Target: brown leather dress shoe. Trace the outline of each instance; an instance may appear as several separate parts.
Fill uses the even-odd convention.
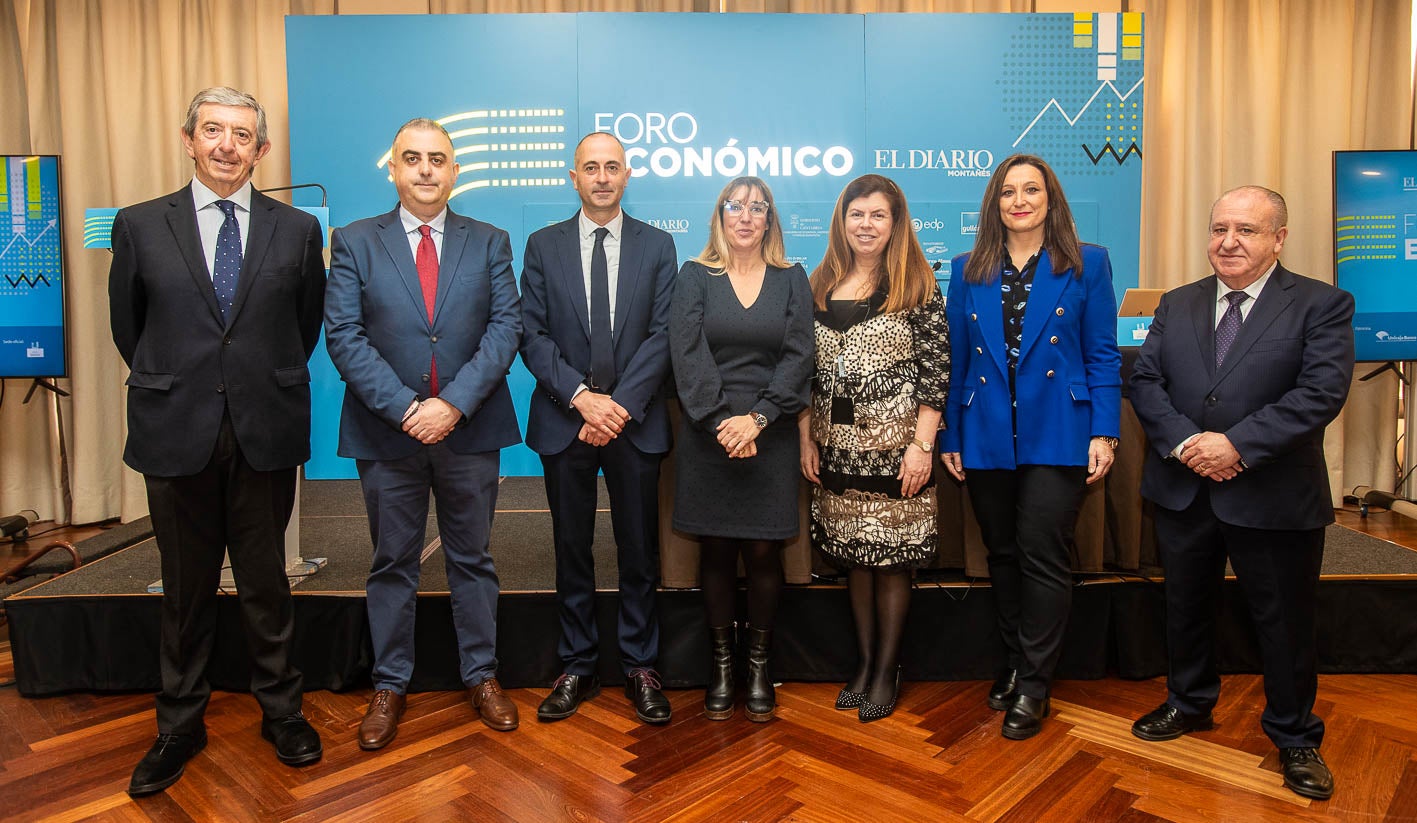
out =
[[[503,693],[499,684],[495,678],[488,678],[479,684],[468,689],[469,698],[473,707],[479,712],[481,720],[490,728],[500,731],[510,731],[516,729],[519,723],[517,709],[514,703]]]
[[[360,725],[358,738],[360,748],[366,750],[377,750],[389,744],[397,735],[397,724],[403,713],[406,700],[405,696],[388,689],[377,690],[369,705],[365,716]]]

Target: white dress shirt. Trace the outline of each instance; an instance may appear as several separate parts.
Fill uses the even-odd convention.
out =
[[[607,265],[609,308],[613,332],[618,282],[618,273],[624,213],[621,209],[604,227],[609,231],[603,242]],[[588,218],[582,209],[578,214],[578,229],[582,274],[587,303],[587,316],[593,318],[593,308],[590,302],[592,288],[591,279],[591,265],[595,242],[595,233],[601,226]],[[574,392],[571,403],[574,408],[575,398],[588,388],[583,382]]]
[[[400,221],[406,233],[415,262],[417,258],[417,250],[422,238],[420,229],[425,223],[409,213],[401,204],[399,210]],[[432,230],[430,234],[434,243],[437,258],[441,263],[441,250],[443,242],[444,232],[448,211],[446,205],[439,214],[426,223]]]
[[[220,197],[194,176],[191,186],[199,233],[209,277],[213,277],[218,236],[225,219],[224,212],[215,203],[220,200],[228,200],[236,204],[235,215],[238,223],[243,259],[247,247],[250,219],[250,206],[252,186],[249,181],[229,197]]]

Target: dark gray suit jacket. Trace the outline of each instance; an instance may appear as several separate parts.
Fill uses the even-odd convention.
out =
[[[253,190],[246,246],[229,324],[223,321],[202,248],[190,185],[170,195],[126,208],[115,217],[109,287],[112,336],[131,372],[128,381],[128,435],[124,459],[135,470],[152,476],[184,476],[200,472],[212,455],[224,409],[229,412],[238,443],[253,469],[267,471],[298,466],[309,458],[310,380],[307,362],[318,341],[325,280],[323,240],[317,218]]]

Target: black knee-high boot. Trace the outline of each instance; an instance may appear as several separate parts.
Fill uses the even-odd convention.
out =
[[[748,640],[747,689],[745,709],[748,719],[755,722],[766,722],[772,718],[775,708],[775,691],[768,673],[768,657],[771,635],[771,629],[749,628],[747,632]]]
[[[711,720],[724,720],[732,717],[734,706],[734,686],[733,665],[735,624],[723,627],[711,627],[712,662],[705,697],[705,716]]]

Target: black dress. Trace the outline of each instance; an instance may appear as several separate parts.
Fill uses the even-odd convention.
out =
[[[674,377],[684,415],[675,442],[676,487],[673,527],[690,534],[741,539],[786,539],[799,532],[798,499],[800,460],[796,415],[808,404],[813,363],[813,305],[807,277],[800,264],[784,269],[768,266],[758,298],[747,308],[740,303],[727,275],[713,275],[701,264],[690,260],[682,267],[675,284],[669,330]],[[723,419],[753,411],[763,414],[770,423],[756,438],[757,455],[731,460],[717,440],[717,426]]]

